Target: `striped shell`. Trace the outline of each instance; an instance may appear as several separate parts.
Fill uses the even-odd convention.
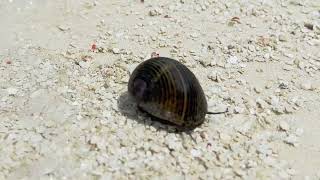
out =
[[[201,87],[199,82],[195,76],[186,66],[175,60],[163,57],[156,57],[145,61],[137,66],[130,78],[128,85],[129,94],[134,97],[137,102],[139,108],[151,115],[155,117],[172,123],[182,128],[194,128],[199,125],[205,120],[205,116],[207,112],[207,102],[202,88]]]

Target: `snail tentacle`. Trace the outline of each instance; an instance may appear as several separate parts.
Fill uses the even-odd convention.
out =
[[[228,107],[225,111],[215,112],[208,111],[207,114],[223,114],[229,112],[229,111]]]

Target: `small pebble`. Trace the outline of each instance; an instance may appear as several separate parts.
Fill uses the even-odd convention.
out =
[[[201,155],[201,151],[196,149],[192,149],[190,153],[191,153],[192,157],[200,157]]]
[[[258,98],[257,97],[256,102],[258,106],[259,107],[263,109],[266,109],[268,106],[267,102],[264,100],[260,98]]]
[[[304,26],[310,30],[313,30],[314,29],[314,25],[311,23],[305,23]]]
[[[227,61],[228,63],[233,64],[238,64],[239,63],[239,59],[235,56],[231,56]]]
[[[63,31],[67,31],[70,30],[70,27],[66,25],[61,25],[57,26],[59,30]]]
[[[282,120],[279,124],[280,129],[284,131],[288,131],[290,128],[289,124],[287,122],[283,121]]]
[[[18,90],[18,89],[11,87],[6,89],[8,90],[7,91],[8,95],[13,96],[17,94]]]
[[[305,131],[301,128],[297,128],[295,132],[295,133],[297,136],[301,136],[304,132]]]
[[[222,141],[225,142],[230,142],[231,140],[231,136],[229,136],[229,135],[224,133],[220,133],[220,136],[219,136]]]
[[[112,51],[114,54],[119,54],[120,53],[120,49],[116,48],[113,48]]]
[[[306,81],[300,84],[302,85],[300,87],[304,90],[312,90],[312,88],[313,90],[312,85],[310,81]]]
[[[297,146],[298,139],[296,135],[290,134],[289,136],[284,139],[284,142],[288,144],[293,146]]]
[[[244,112],[245,110],[245,108],[237,106],[234,108],[234,112],[240,114]]]
[[[259,94],[262,92],[262,89],[258,87],[254,87],[254,91]]]
[[[158,16],[162,14],[163,12],[164,11],[160,8],[155,8],[149,11],[149,13],[150,16]]]
[[[279,41],[284,42],[288,41],[288,38],[284,35],[279,35]]]

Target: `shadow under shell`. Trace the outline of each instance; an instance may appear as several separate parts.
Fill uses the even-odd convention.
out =
[[[164,130],[168,132],[175,132],[175,133],[192,131],[192,130],[196,128],[181,128],[170,122],[153,116],[147,112],[140,108],[138,106],[133,97],[131,97],[127,91],[126,91],[119,96],[118,101],[118,107],[121,114],[125,116],[129,119],[134,120],[139,124],[141,124],[146,125],[144,124],[150,125],[154,127],[158,130]],[[146,117],[141,120],[138,115]]]

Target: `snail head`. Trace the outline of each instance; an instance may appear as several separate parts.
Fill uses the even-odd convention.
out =
[[[143,99],[147,88],[147,84],[144,80],[140,79],[136,79],[133,83],[132,89],[130,90],[132,95],[134,96],[132,97],[135,97],[138,101]]]

